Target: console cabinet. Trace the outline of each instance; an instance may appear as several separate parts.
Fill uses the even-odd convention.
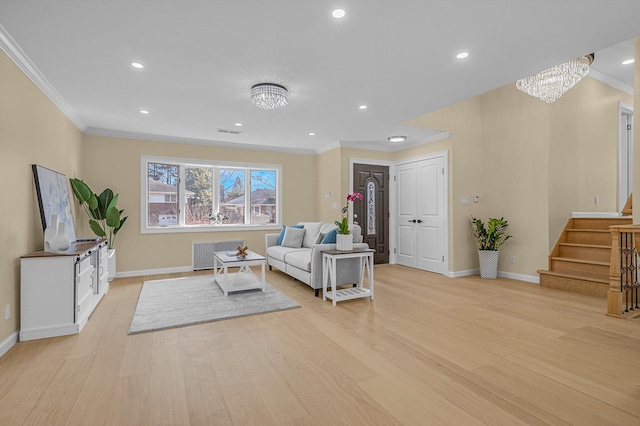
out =
[[[86,324],[90,315],[109,288],[107,242],[103,241],[79,242],[73,243],[65,254],[55,254],[42,251],[29,254],[21,257],[21,310],[20,340],[24,341],[79,333]]]

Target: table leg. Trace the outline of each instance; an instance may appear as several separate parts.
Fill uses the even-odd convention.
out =
[[[265,264],[263,261],[261,264],[261,269],[262,287],[262,292],[264,292],[266,288],[265,271]]]
[[[326,301],[327,281],[328,279],[328,261],[327,257],[323,254],[322,266],[323,282],[323,301]]]

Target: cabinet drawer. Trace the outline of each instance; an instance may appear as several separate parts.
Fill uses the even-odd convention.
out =
[[[93,294],[94,278],[94,267],[91,263],[91,259],[87,257],[80,262],[78,266],[78,276],[76,277],[77,293],[77,302],[80,306],[85,299]]]

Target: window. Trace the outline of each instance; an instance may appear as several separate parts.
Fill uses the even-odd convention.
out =
[[[281,166],[267,165],[204,162],[193,160],[142,157],[142,227],[142,232],[161,232],[226,230],[249,227],[264,226],[279,227]]]

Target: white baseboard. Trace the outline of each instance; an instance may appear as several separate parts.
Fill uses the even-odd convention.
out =
[[[498,277],[500,277],[512,279],[531,283],[538,284],[540,283],[539,276],[531,276],[522,274],[518,274],[506,272],[498,271]]]
[[[193,271],[192,266],[184,266],[180,267],[164,268],[132,271],[118,272],[115,278],[133,277],[151,275],[174,273],[189,272]],[[498,276],[501,277],[538,284],[539,284],[539,276],[534,276],[498,271]],[[456,278],[480,274],[480,269],[470,269],[472,270],[456,271],[447,271],[444,275],[450,278]]]
[[[17,330],[16,332],[13,333],[3,341],[0,344],[0,357],[1,357],[7,352],[18,342],[18,338],[19,334]]]
[[[164,268],[144,270],[131,271],[117,272],[116,277],[117,278],[132,277],[161,274],[174,273],[189,272],[193,271],[193,267],[191,265],[187,266],[179,267]]]
[[[446,274],[445,275],[451,278],[456,278],[474,275],[476,275],[480,273],[479,269],[471,269],[473,270],[455,271],[450,271]]]
[[[539,276],[533,276],[521,274],[517,274],[508,272],[498,271],[498,277],[502,277],[537,284],[539,284]],[[451,271],[446,274],[445,275],[451,278],[466,277],[464,276],[479,275],[481,270],[477,269],[471,269],[473,270],[468,270],[451,272]]]

